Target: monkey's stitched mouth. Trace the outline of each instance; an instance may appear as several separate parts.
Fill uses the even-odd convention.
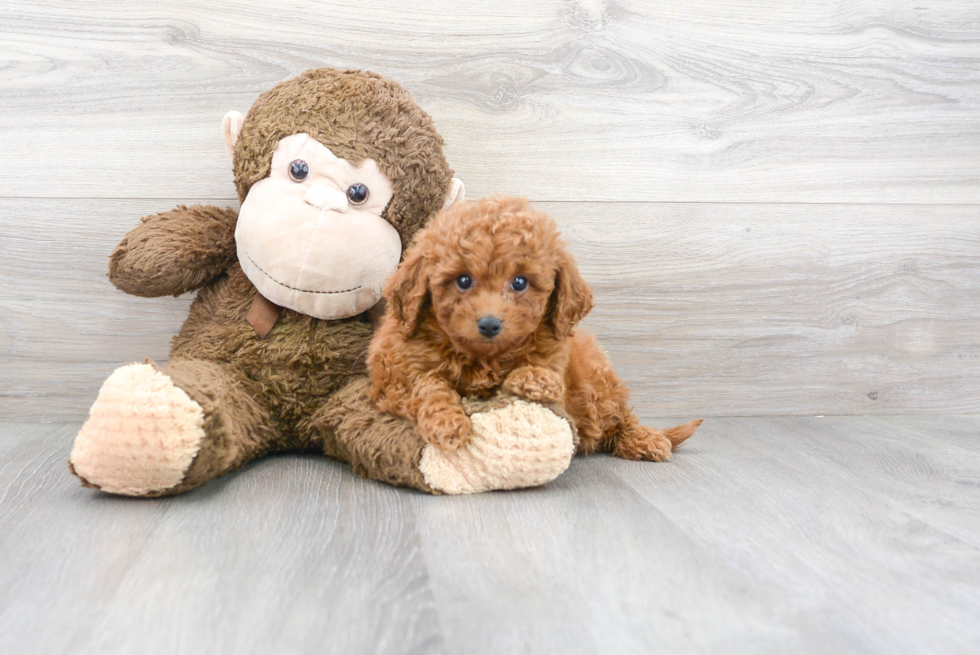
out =
[[[263,273],[268,279],[281,286],[290,290],[304,293],[317,294],[326,294],[331,295],[349,293],[361,289],[363,285],[359,285],[350,289],[339,291],[328,291],[303,289],[286,284],[278,280],[260,267],[246,251],[246,256],[256,269]]]

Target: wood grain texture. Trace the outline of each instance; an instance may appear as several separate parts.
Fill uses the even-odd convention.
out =
[[[145,501],[85,492],[67,471],[66,460],[78,425],[4,426],[0,432],[4,456],[0,463],[0,652],[63,653],[286,653],[319,652],[426,653],[441,650],[442,638],[408,498],[394,487],[363,482],[343,466],[320,457],[283,456],[264,459],[235,476],[216,481],[198,493],[175,499]]]
[[[540,203],[561,224],[586,278],[596,286],[597,307],[584,326],[598,335],[623,378],[632,386],[634,404],[643,416],[693,415],[980,413],[980,216],[973,206],[916,206]],[[105,277],[106,256],[142,214],[169,209],[176,200],[6,200],[0,200],[0,213],[11,218],[0,241],[0,410],[8,417],[51,420],[83,418],[102,381],[117,366],[146,357],[165,360],[169,341],[187,314],[188,298],[138,299],[114,290]]]
[[[0,415],[36,419],[79,419],[114,366],[146,357],[162,360],[190,299],[140,300],[114,291],[104,280],[105,257],[137,218],[195,196],[228,205],[234,190],[218,127],[226,109],[246,109],[262,90],[313,65],[370,68],[403,82],[434,117],[449,143],[449,156],[473,196],[494,192],[524,193],[542,204],[562,222],[598,294],[599,306],[587,323],[605,342],[644,415],[824,414],[980,411],[980,292],[978,250],[980,235],[980,22],[971,3],[949,0],[918,7],[864,1],[653,3],[636,0],[509,0],[477,3],[349,1],[281,6],[265,2],[30,3],[10,0],[0,10],[0,253]]]
[[[706,423],[708,438],[690,442],[691,451],[677,453],[672,466],[654,469],[629,462],[613,462],[615,472],[703,550],[711,552],[763,588],[771,584],[792,594],[771,608],[807,645],[789,651],[846,652],[911,652],[968,653],[980,638],[980,625],[976,620],[980,598],[980,492],[973,480],[980,465],[980,455],[945,442],[946,417],[870,419],[830,418],[716,419]],[[952,430],[967,428],[976,440],[980,426],[975,418],[953,420]],[[902,634],[901,643],[894,642],[895,631]]]
[[[958,0],[913,4],[844,0],[826,3],[717,0],[693,3],[634,0],[497,0],[463,4],[449,0],[275,3],[253,0],[40,3],[6,0],[0,10],[0,170],[0,197],[228,197],[232,175],[219,136],[220,117],[230,109],[245,110],[262,90],[307,68],[324,65],[372,69],[403,82],[433,117],[449,143],[448,157],[475,196],[497,191],[525,194],[536,200],[978,203],[980,194],[980,25],[974,3]]]
[[[980,211],[977,207],[758,205],[571,205],[545,206],[561,221],[587,276],[598,288],[597,308],[586,322],[609,350],[620,374],[633,386],[636,408],[647,415],[868,414],[924,412],[975,413],[980,411]]]
[[[517,493],[448,498],[439,503],[416,498],[422,542],[431,576],[450,652],[471,652],[472,644],[480,644],[485,652],[584,653],[724,652],[797,652],[806,644],[772,620],[772,608],[785,604],[786,594],[774,585],[760,585],[685,534],[656,507],[626,488],[610,469],[608,457],[574,461],[571,470],[545,489]],[[470,564],[462,576],[453,564],[461,561]]]
[[[906,652],[971,653],[980,637],[980,456],[980,417],[750,418],[712,419],[666,464],[628,462],[604,456],[577,458],[563,477],[539,489],[461,497],[432,497],[359,479],[346,467],[318,456],[284,455],[265,459],[182,497],[146,500],[109,497],[80,487],[64,466],[78,422],[46,425],[0,422],[0,652],[89,653],[342,652],[455,653],[880,653]]]

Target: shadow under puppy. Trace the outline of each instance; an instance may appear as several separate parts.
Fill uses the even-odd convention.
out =
[[[530,208],[526,199],[500,196],[459,204],[444,211],[417,236],[384,293],[389,305],[369,348],[368,367],[374,385],[373,396],[381,410],[413,420],[424,440],[450,452],[466,445],[472,426],[461,404],[461,396],[488,396],[500,387],[505,392],[537,402],[562,404],[574,422],[579,435],[578,454],[605,451],[627,459],[662,461],[669,458],[671,450],[693,434],[701,419],[661,431],[641,425],[628,404],[628,391],[592,335],[574,331],[577,324],[593,307],[592,293],[559,235],[555,222],[544,213]]]

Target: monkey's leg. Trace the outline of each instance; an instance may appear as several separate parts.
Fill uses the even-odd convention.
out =
[[[480,402],[464,399],[464,407],[473,422],[473,433],[467,445],[454,452],[446,452],[423,441],[410,421],[380,412],[369,398],[370,381],[366,377],[354,380],[336,394],[309,420],[300,425],[300,431],[329,456],[349,463],[361,475],[396,485],[413,487],[430,493],[459,494],[536,486],[553,480],[567,468],[574,454],[575,437],[568,420],[551,408],[510,397],[503,397]]]
[[[135,496],[155,496],[176,494],[196,487],[241,465],[268,450],[276,435],[275,427],[266,410],[254,400],[240,376],[222,365],[201,360],[176,359],[161,369],[150,363],[135,363],[117,369],[104,383],[86,421],[76,438],[69,465],[85,486],[95,487],[110,493]]]

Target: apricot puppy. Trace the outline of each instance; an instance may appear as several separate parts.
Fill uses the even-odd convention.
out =
[[[389,305],[369,348],[368,365],[379,409],[414,420],[423,439],[449,452],[466,445],[472,426],[461,405],[461,396],[487,396],[499,389],[532,401],[561,403],[574,421],[580,437],[579,455],[602,450],[627,459],[662,461],[702,423],[698,420],[661,431],[640,425],[628,404],[628,392],[593,336],[575,331],[575,326],[593,307],[592,291],[581,276],[552,219],[529,207],[527,199],[500,196],[456,205],[444,211],[417,236],[384,293]]]

